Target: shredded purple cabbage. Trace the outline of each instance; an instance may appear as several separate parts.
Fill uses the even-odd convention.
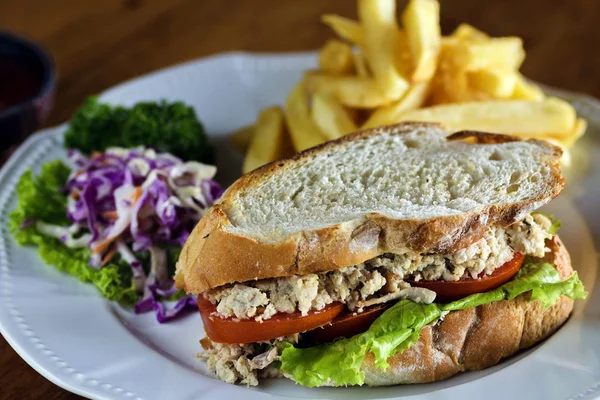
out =
[[[168,276],[164,245],[182,246],[203,214],[223,193],[222,187],[212,179],[217,171],[215,167],[195,162],[185,162],[167,153],[158,153],[153,150],[141,147],[130,149],[112,148],[103,153],[88,157],[75,150],[68,150],[68,157],[75,167],[64,189],[68,194],[67,216],[74,224],[87,226],[91,234],[88,246],[92,251],[90,266],[100,268],[116,254],[130,265],[137,291],[144,294],[134,308],[136,314],[154,310],[158,321],[162,323],[174,318],[185,309],[196,308],[195,300],[190,296],[181,299],[170,310],[159,300],[169,297],[176,292],[173,280]],[[134,253],[149,251],[151,255],[151,271],[147,276]],[[60,234],[63,242],[78,243],[69,229]]]

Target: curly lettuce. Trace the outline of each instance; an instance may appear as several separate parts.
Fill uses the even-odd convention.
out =
[[[35,177],[30,169],[22,175],[17,186],[18,204],[9,217],[9,227],[17,242],[21,245],[33,245],[38,247],[38,252],[43,261],[48,264],[56,266],[59,270],[74,276],[80,280],[95,285],[107,299],[133,305],[139,296],[134,289],[130,268],[126,265],[108,264],[98,271],[87,264],[91,253],[88,248],[76,249],[68,248],[59,240],[42,234],[35,229],[35,221],[41,221],[52,224],[65,225],[69,223],[66,214],[67,197],[61,190],[68,178],[70,170],[65,164],[57,160],[48,163],[42,166],[41,173]]]
[[[96,151],[103,151],[109,147],[121,147],[128,148],[140,146],[152,147],[160,151],[167,152],[185,160],[196,160],[211,164],[214,158],[213,149],[209,142],[204,127],[197,117],[194,109],[181,102],[168,102],[164,100],[157,102],[139,102],[131,107],[115,106],[99,102],[97,97],[93,96],[88,98],[73,116],[65,135],[65,147],[77,149],[86,154]]]
[[[310,387],[325,385],[360,385],[364,383],[364,373],[359,369],[368,351],[373,353],[377,367],[385,371],[388,366],[387,359],[395,354],[403,351],[415,344],[419,338],[421,328],[438,320],[446,312],[455,311],[503,300],[510,300],[523,293],[531,292],[530,299],[540,301],[544,308],[552,305],[563,295],[575,300],[585,298],[587,294],[576,272],[564,282],[554,267],[548,263],[536,263],[527,261],[513,280],[489,292],[475,294],[447,304],[420,304],[407,300],[402,300],[391,307],[378,317],[366,332],[330,343],[306,348],[297,348],[288,343],[281,345],[280,370],[299,384]]]

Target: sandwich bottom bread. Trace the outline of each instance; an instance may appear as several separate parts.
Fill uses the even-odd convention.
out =
[[[198,304],[206,335],[200,342],[204,350],[200,355],[217,377],[225,382],[258,385],[261,378],[284,377],[306,386],[386,385],[430,382],[447,378],[459,372],[485,368],[550,336],[564,323],[572,311],[573,301],[588,295],[571,264],[569,254],[556,234],[561,223],[536,209],[559,194],[565,185],[558,164],[561,151],[548,143],[477,132],[448,133],[437,124],[407,123],[353,134],[251,172],[233,184],[200,221],[185,244],[177,264],[176,283],[187,292],[198,294]]]
[[[531,301],[532,292],[527,292],[509,300],[501,300],[458,311],[451,311],[442,319],[421,329],[419,340],[415,345],[387,360],[390,366],[388,370],[384,371],[376,367],[373,355],[368,353],[361,366],[361,370],[365,372],[365,384],[375,386],[409,383],[425,383],[444,379],[462,371],[479,370],[495,365],[501,360],[533,345],[553,334],[567,319],[572,311],[574,301],[566,296],[561,296],[551,305],[547,307],[540,301]],[[543,259],[533,259],[534,263],[551,263],[562,280],[568,280],[573,273],[568,252],[556,234],[547,244],[550,250]]]

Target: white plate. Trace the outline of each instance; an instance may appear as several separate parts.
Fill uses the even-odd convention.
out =
[[[198,341],[203,335],[200,317],[193,316],[165,325],[159,325],[151,314],[137,316],[104,300],[94,289],[41,263],[34,248],[20,248],[7,231],[7,215],[15,206],[15,185],[20,175],[29,167],[36,169],[45,161],[66,156],[61,144],[64,126],[49,129],[28,139],[1,170],[0,181],[0,330],[9,343],[33,368],[58,385],[85,396],[101,399],[167,399],[222,398],[237,396],[247,399],[262,398],[269,392],[273,397],[328,398],[387,398],[415,395],[428,399],[466,398],[508,399],[512,398],[581,399],[597,396],[600,389],[600,293],[596,284],[597,254],[593,246],[600,244],[600,142],[600,104],[587,96],[557,92],[575,103],[579,111],[590,123],[589,132],[576,148],[575,165],[567,190],[547,208],[563,221],[561,235],[573,257],[573,263],[591,294],[587,301],[579,301],[573,316],[559,332],[540,345],[485,371],[462,374],[439,383],[385,388],[344,388],[306,389],[286,380],[271,380],[256,388],[237,387],[217,381],[193,355],[199,351]],[[237,175],[242,157],[224,146],[224,137],[234,129],[251,122],[262,107],[283,102],[286,94],[303,70],[315,65],[315,54],[267,55],[230,54],[193,62],[152,74],[114,88],[102,95],[102,100],[129,105],[141,100],[161,99],[180,100],[193,105],[219,149],[220,181],[229,184]]]

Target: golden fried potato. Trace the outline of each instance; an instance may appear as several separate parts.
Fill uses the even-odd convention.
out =
[[[336,39],[330,39],[325,44],[319,53],[319,68],[329,74],[340,75],[351,74],[354,70],[354,55],[352,49],[348,44]]]
[[[398,48],[398,29],[395,12],[396,8],[396,0],[358,0],[358,14],[363,28],[364,38],[364,50],[371,70],[379,87],[379,91],[383,94],[388,101],[399,100],[408,88],[408,82],[400,74],[396,67],[396,52]]]
[[[402,20],[411,54],[414,69],[411,78],[411,82],[420,82],[429,81],[435,72],[440,49],[441,35],[441,30],[439,22],[439,3],[435,0],[411,0],[405,9],[402,15]]]
[[[287,125],[289,130],[292,142],[294,147],[298,152],[325,142],[327,139],[320,130],[311,117],[304,85],[301,81],[292,90],[289,95],[285,105],[285,113]]]
[[[363,52],[359,50],[355,52],[354,51],[353,56],[354,68],[356,72],[356,74],[360,77],[369,77],[370,75],[367,64],[366,58]]]
[[[574,129],[576,117],[575,110],[571,104],[558,98],[547,98],[541,101],[501,100],[448,104],[413,110],[401,114],[396,122],[409,121],[420,121],[439,122],[454,130],[474,130],[517,135],[528,137],[544,138],[551,132],[559,137],[568,136]]]
[[[327,138],[333,140],[353,132],[357,130],[357,127],[350,115],[339,102],[332,97],[321,93],[317,93],[312,98],[312,117],[317,125]]]
[[[572,147],[578,139],[582,137],[585,133],[587,129],[587,121],[579,117],[576,121],[572,130],[566,134],[554,134],[552,133],[547,136],[550,138],[559,141],[561,147],[566,148]]]
[[[439,104],[461,102],[467,102],[479,100],[485,100],[476,94],[477,93],[470,90],[466,72],[456,68],[452,65],[444,66],[440,65],[440,70],[435,79],[434,90],[432,96],[435,104]]]
[[[289,136],[285,128],[283,110],[279,107],[270,107],[261,111],[254,127],[255,133],[250,143],[243,165],[243,173],[246,173],[268,163],[293,154]]]
[[[400,121],[400,117],[404,112],[419,108],[424,104],[429,94],[430,86],[431,86],[429,82],[422,82],[424,83],[413,84],[410,88],[400,100],[385,107],[380,108],[373,112],[373,113],[362,127],[364,129],[384,125],[394,124]]]
[[[467,79],[469,87],[473,90],[487,94],[491,98],[507,98],[511,97],[514,91],[517,76],[514,71],[497,68],[490,68],[467,72]]]
[[[462,40],[476,40],[483,41],[491,38],[485,33],[470,25],[466,23],[461,23],[454,31],[450,36],[457,39]]]
[[[355,76],[332,76],[317,72],[309,72],[305,74],[304,80],[308,93],[325,93],[333,96],[342,104],[349,107],[360,108],[373,108],[388,104],[390,102],[380,91],[378,84],[372,78]]]
[[[543,91],[537,85],[530,83],[521,75],[517,73],[514,90],[511,97],[514,99],[531,100],[542,100],[545,96]]]
[[[401,76],[410,81],[414,68],[413,67],[413,62],[411,52],[408,41],[408,38],[405,31],[398,29],[397,35],[398,47],[396,52],[395,63],[397,69]]]
[[[585,132],[586,120],[577,119],[575,109],[567,102],[556,98],[547,98],[541,88],[525,79],[519,72],[525,56],[522,40],[516,36],[495,38],[463,22],[448,36],[441,37],[439,16],[440,0],[410,0],[401,14],[402,28],[396,21],[396,0],[358,0],[358,21],[335,15],[323,15],[322,20],[340,37],[326,42],[319,53],[319,70],[305,72],[303,79],[290,93],[284,108],[285,113],[265,110],[255,125],[243,128],[230,137],[231,144],[243,152],[250,143],[258,143],[251,150],[245,169],[251,168],[273,158],[280,148],[278,138],[290,138],[297,152],[354,131],[359,127],[366,128],[412,120],[440,122],[455,130],[470,129],[512,134],[522,137],[549,140],[565,149],[564,164],[570,161],[569,149]]]
[[[322,16],[321,20],[333,30],[339,37],[359,46],[364,46],[364,34],[362,28],[358,22],[333,14],[327,14]]]
[[[452,63],[458,68],[465,71],[473,71],[492,67],[516,71],[520,68],[525,56],[522,39],[517,37],[507,37],[503,38],[495,38],[483,41],[459,41],[455,43],[449,56]]]

